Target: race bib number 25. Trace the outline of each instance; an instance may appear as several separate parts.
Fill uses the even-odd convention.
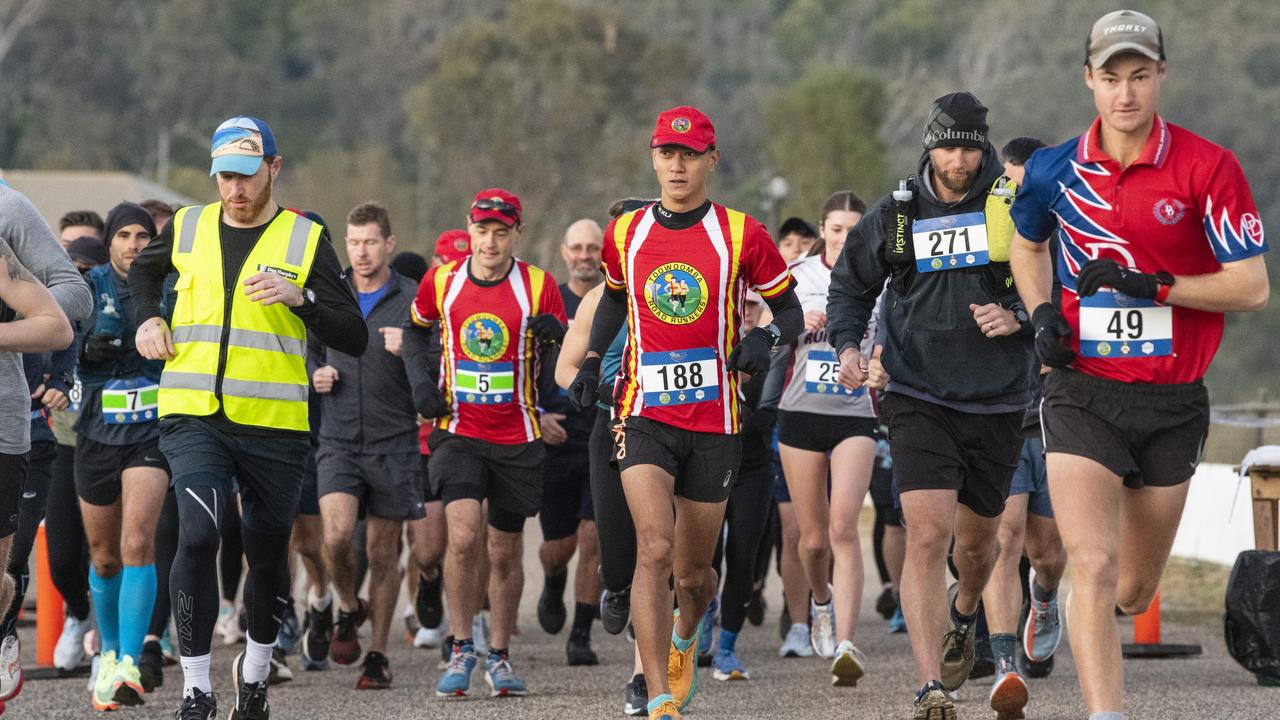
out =
[[[805,391],[808,393],[855,397],[862,395],[866,390],[860,387],[855,390],[850,390],[838,384],[839,370],[839,361],[834,351],[810,351],[807,356],[807,361],[805,365]]]

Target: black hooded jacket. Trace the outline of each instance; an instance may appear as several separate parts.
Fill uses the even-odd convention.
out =
[[[969,306],[995,303],[1026,316],[1006,263],[993,262],[986,266],[918,274],[913,266],[887,287],[880,324],[885,337],[882,363],[892,380],[888,389],[972,412],[1020,411],[1029,403],[1034,364],[1031,325],[1024,320],[1021,331],[995,339],[985,337],[975,322]],[[839,350],[859,345],[876,301],[892,272],[883,249],[890,233],[882,217],[893,197],[886,195],[875,203],[851,231],[832,273],[827,309],[829,341]],[[989,190],[1004,171],[992,147],[988,145],[974,185],[961,201],[943,204],[929,189],[927,152],[923,155],[915,176],[916,220],[984,211]]]

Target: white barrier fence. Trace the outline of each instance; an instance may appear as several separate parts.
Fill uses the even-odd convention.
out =
[[[1192,480],[1184,513],[1172,549],[1172,556],[1217,563],[1232,566],[1239,552],[1254,548],[1254,542],[1250,484],[1247,476],[1242,483],[1231,465],[1205,463],[1200,465]]]

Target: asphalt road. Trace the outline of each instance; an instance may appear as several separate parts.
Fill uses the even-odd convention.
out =
[[[395,678],[392,690],[354,691],[358,670],[355,666],[320,672],[301,672],[296,656],[290,659],[296,680],[271,688],[272,715],[275,719],[324,720],[435,718],[572,718],[622,718],[623,689],[631,670],[631,645],[622,637],[607,636],[597,625],[593,637],[603,664],[592,668],[567,668],[563,648],[568,632],[548,637],[537,625],[534,610],[542,582],[535,555],[540,535],[532,522],[525,540],[528,580],[522,604],[521,633],[513,642],[513,660],[532,693],[526,698],[492,699],[482,694],[462,701],[435,698],[438,652],[412,649],[396,626],[390,655]],[[699,695],[686,713],[691,718],[841,719],[910,718],[915,687],[906,635],[888,635],[885,623],[872,609],[879,583],[869,582],[857,643],[869,658],[869,674],[857,688],[831,688],[826,663],[817,659],[780,659],[776,656],[780,582],[775,577],[770,580],[768,620],[761,628],[748,625],[739,641],[740,656],[749,667],[752,680],[728,684],[714,681],[709,670],[702,670]],[[1165,624],[1165,641],[1201,643],[1205,654],[1191,659],[1126,661],[1129,718],[1254,718],[1272,715],[1280,689],[1261,687],[1227,656],[1219,629]],[[20,696],[8,704],[7,718],[86,718],[94,715],[83,679],[29,680]],[[1052,677],[1031,682],[1030,719],[1086,718],[1076,683],[1074,665],[1065,642]],[[117,716],[128,718],[171,718],[180,701],[181,677],[178,667],[167,669],[165,686],[147,697],[145,707],[123,709]],[[990,718],[986,681],[975,681],[961,689],[960,718]],[[238,647],[217,646],[213,654],[215,690],[227,697],[231,691],[230,666]],[[31,629],[23,629],[24,657],[29,664],[35,654]],[[473,677],[473,688],[487,690],[479,670]],[[223,718],[231,704],[223,700]]]

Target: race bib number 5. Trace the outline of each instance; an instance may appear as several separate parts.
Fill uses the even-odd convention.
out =
[[[711,347],[686,350],[665,352],[650,352],[641,354],[641,382],[645,404],[655,406],[669,406],[717,400],[720,396],[718,362],[715,351]]]
[[[919,220],[913,223],[912,238],[918,272],[925,273],[985,265],[989,263],[989,249],[984,212],[972,212],[962,214]]]
[[[456,396],[459,402],[475,404],[500,404],[514,401],[514,381],[513,364],[509,362],[498,362],[488,363],[468,361],[458,361],[456,367]]]
[[[1102,290],[1091,296],[1080,298],[1079,318],[1081,355],[1088,357],[1113,358],[1154,357],[1171,355],[1173,351],[1172,307],[1159,305],[1152,300],[1135,299],[1112,291]]]
[[[865,389],[860,387],[855,390],[850,390],[838,384],[839,370],[839,361],[834,351],[810,351],[807,356],[805,371],[805,391],[810,393],[853,397],[857,397],[863,394]]]
[[[104,385],[101,397],[103,423],[110,425],[124,425],[150,422],[157,419],[158,395],[158,384],[144,377],[111,380]]]

